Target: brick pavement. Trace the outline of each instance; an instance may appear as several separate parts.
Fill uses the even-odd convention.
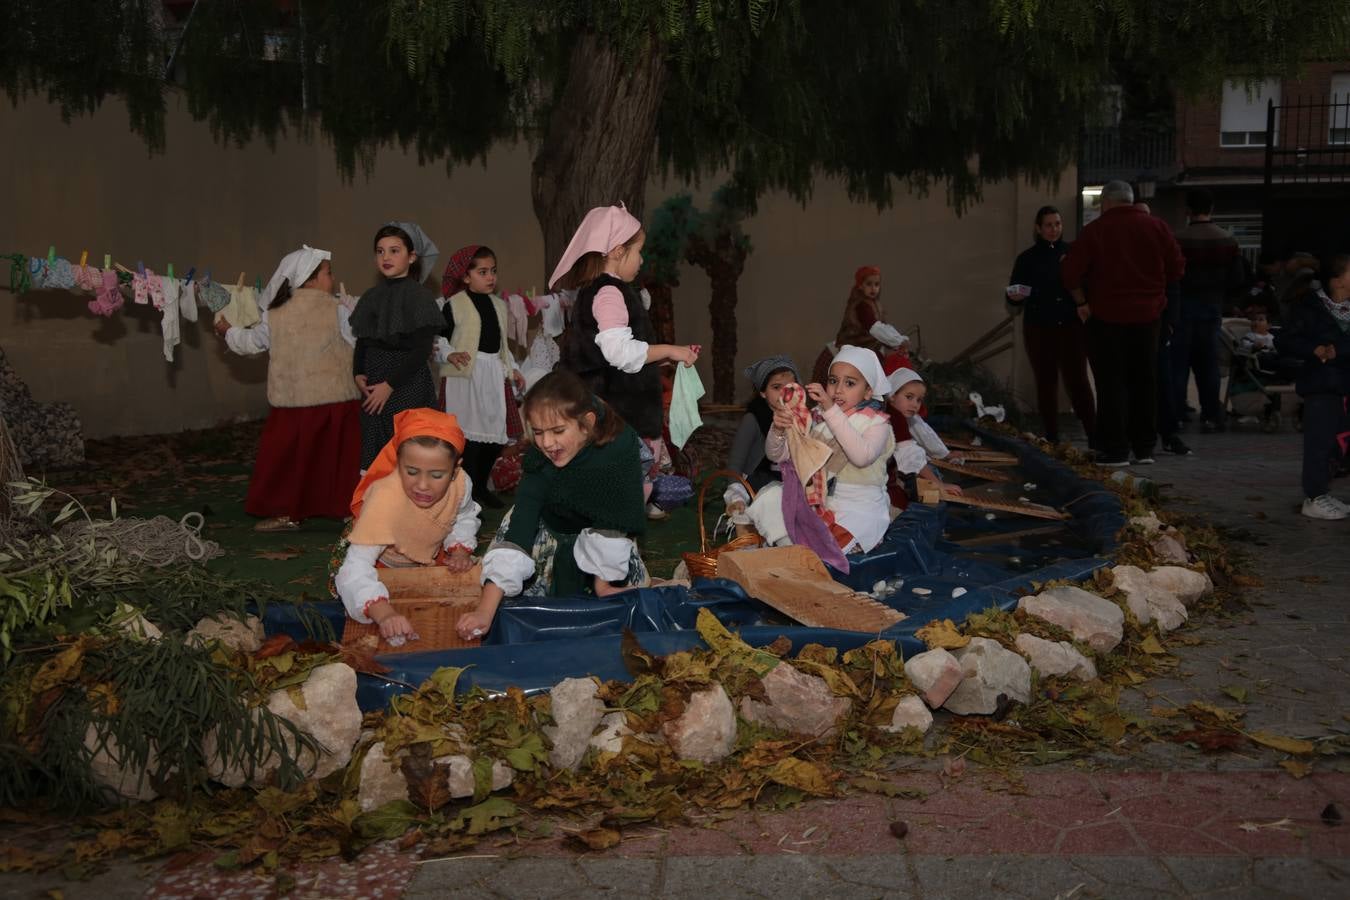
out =
[[[583,897],[625,894],[679,898],[736,897],[1331,897],[1350,891],[1350,825],[1325,825],[1320,814],[1329,802],[1350,813],[1350,767],[1343,758],[1318,758],[1313,776],[1296,780],[1275,767],[1276,752],[1206,755],[1177,744],[1154,744],[1141,755],[1030,769],[1018,784],[972,768],[962,779],[945,779],[929,761],[895,778],[923,795],[913,799],[868,795],[813,802],[783,813],[740,811],[702,827],[634,828],[614,850],[579,857],[554,840],[521,844],[489,843],[465,857],[422,862],[380,847],[350,864],[331,862],[296,871],[296,897]],[[1343,586],[1350,569],[1350,522],[1315,522],[1298,516],[1298,434],[1189,436],[1197,455],[1135,470],[1163,484],[1176,509],[1204,517],[1231,530],[1234,541],[1262,557],[1263,588],[1253,592],[1251,609],[1226,619],[1196,623],[1185,631],[1201,643],[1171,648],[1182,661],[1174,675],[1146,683],[1122,700],[1132,709],[1198,699],[1235,708],[1223,687],[1245,687],[1247,726],[1313,739],[1350,730],[1349,606]],[[254,874],[217,874],[199,863],[172,871],[122,866],[90,885],[60,884],[66,898],[267,896],[271,882]],[[28,897],[60,882],[51,878],[0,881],[0,892],[22,885]],[[909,827],[903,840],[890,832],[897,820]]]

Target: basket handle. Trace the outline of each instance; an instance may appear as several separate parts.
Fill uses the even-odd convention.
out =
[[[757,493],[740,473],[727,469],[718,469],[709,474],[702,482],[699,492],[697,503],[697,515],[699,527],[700,543],[700,553],[706,553],[708,548],[704,515],[704,508],[707,491],[712,482],[719,477],[724,477],[737,480],[746,488],[752,501]]]

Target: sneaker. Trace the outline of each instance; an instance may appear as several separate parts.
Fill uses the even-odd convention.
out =
[[[1347,518],[1350,514],[1344,504],[1325,494],[1316,498],[1304,500],[1302,507],[1302,515],[1309,518],[1325,520],[1338,520]]]
[[[1155,460],[1152,456],[1146,455],[1144,456],[1139,456],[1134,459],[1134,464],[1139,465],[1151,465],[1155,463]]]
[[[1221,420],[1203,420],[1201,423],[1201,433],[1210,434],[1225,431],[1225,423]]]
[[[1104,467],[1122,467],[1130,465],[1130,461],[1128,456],[1114,456],[1100,455],[1095,461],[1096,465]]]
[[[301,526],[299,522],[287,516],[278,516],[264,519],[255,524],[254,530],[258,532],[269,533],[298,530]]]
[[[669,517],[669,513],[658,506],[654,503],[648,503],[646,509],[646,515],[649,520],[657,521],[665,519]]]
[[[1170,453],[1182,456],[1187,456],[1192,454],[1192,450],[1176,434],[1163,439],[1162,444],[1163,449]]]

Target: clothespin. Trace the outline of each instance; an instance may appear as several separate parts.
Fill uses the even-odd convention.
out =
[[[112,263],[110,254],[105,253],[103,265],[103,269],[107,269],[112,268]]]
[[[171,262],[167,264],[167,276],[170,280],[174,278],[174,267]]]
[[[255,291],[260,294],[263,289],[263,287],[260,276],[255,279]]]
[[[48,266],[54,265],[56,257],[56,249],[54,245],[50,245],[47,257]]]
[[[87,249],[82,251],[82,254],[80,260],[80,267],[83,268],[87,265],[88,253]]]

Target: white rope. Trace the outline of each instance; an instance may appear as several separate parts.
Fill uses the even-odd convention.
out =
[[[168,566],[185,558],[194,562],[201,562],[225,555],[218,543],[201,538],[200,533],[205,523],[202,514],[194,511],[186,514],[177,522],[165,516],[157,516],[151,519],[130,518],[93,522],[73,522],[62,530],[63,537],[70,539],[89,537],[95,541],[100,550],[110,546],[131,561],[157,568]]]

